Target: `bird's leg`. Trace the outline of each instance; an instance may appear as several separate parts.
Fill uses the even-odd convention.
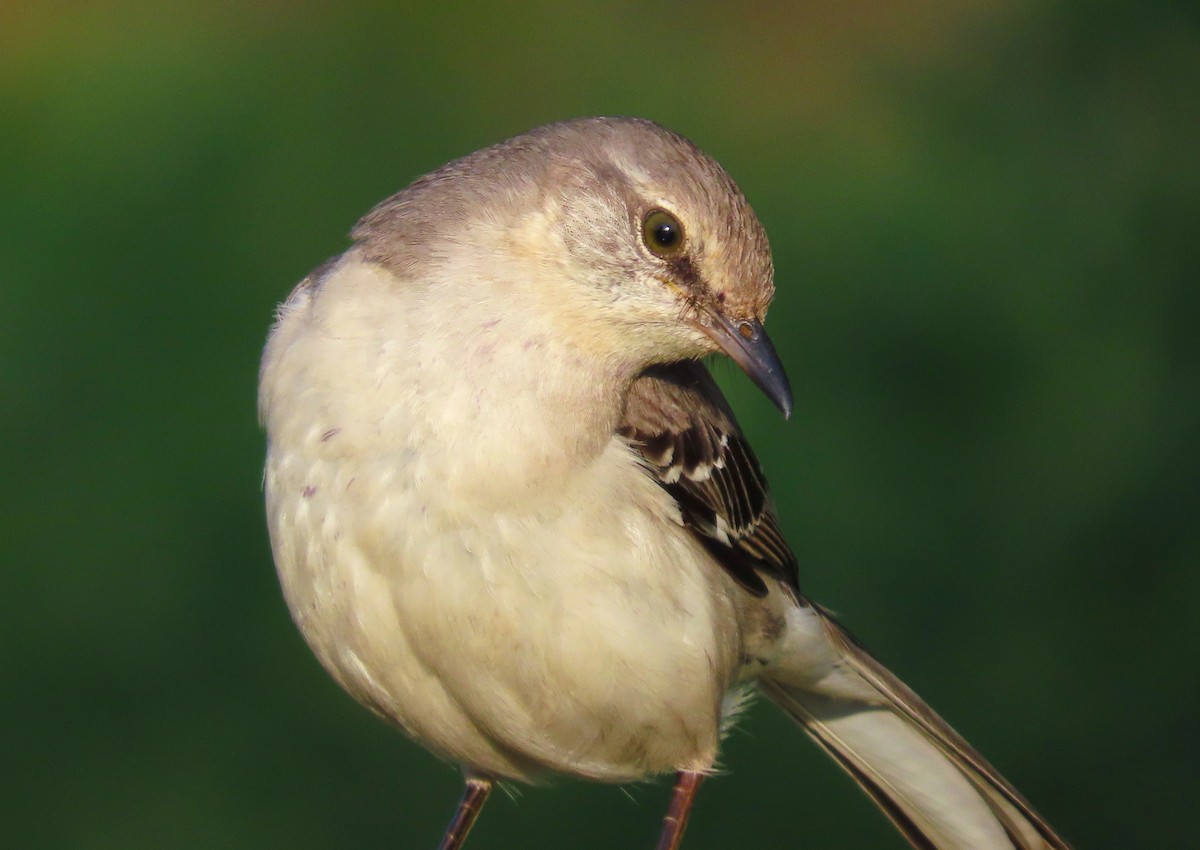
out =
[[[460,850],[464,843],[470,830],[479,814],[491,791],[493,784],[490,779],[468,776],[465,785],[465,789],[454,816],[446,830],[441,842],[438,846],[438,850]]]
[[[696,793],[704,777],[703,773],[692,771],[679,771],[656,850],[677,850],[681,843]]]

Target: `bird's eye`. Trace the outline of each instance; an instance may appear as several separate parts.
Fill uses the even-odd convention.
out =
[[[684,242],[684,233],[681,223],[672,215],[662,210],[654,210],[646,215],[643,224],[643,236],[644,242],[648,249],[655,254],[662,257],[673,256],[682,250]]]

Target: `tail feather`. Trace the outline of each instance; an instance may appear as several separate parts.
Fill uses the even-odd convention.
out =
[[[867,688],[840,686],[823,690],[819,682],[805,676],[789,676],[786,668],[760,683],[764,693],[794,719],[869,794],[913,846],[922,850],[1071,850],[1068,844],[990,764],[912,691],[870,655],[846,630],[813,607],[805,612],[821,619],[825,638],[837,655],[838,677],[851,676]],[[866,699],[855,697],[855,692],[868,694]]]

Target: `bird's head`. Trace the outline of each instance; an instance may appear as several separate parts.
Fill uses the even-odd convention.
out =
[[[651,122],[637,119],[585,119],[536,130],[562,140],[563,155],[552,158],[550,169],[559,175],[555,192],[548,195],[552,218],[571,259],[573,277],[589,281],[594,294],[605,303],[609,319],[620,322],[652,346],[656,360],[682,359],[721,352],[733,359],[786,415],[792,404],[787,377],[762,323],[774,292],[772,257],[763,227],[741,191],[721,166],[686,139]]]
[[[762,323],[774,292],[771,252],[763,227],[739,188],[719,164],[686,139],[650,121],[630,118],[583,118],[544,126],[473,154],[432,173],[373,211],[354,233],[365,242],[381,232],[393,246],[403,234],[423,231],[414,210],[438,210],[423,229],[463,245],[473,241],[499,246],[492,258],[520,256],[527,269],[523,277],[545,283],[545,299],[575,331],[608,340],[643,366],[722,353],[734,360],[787,416],[792,404],[788,379]],[[457,222],[455,233],[441,229],[445,221]]]

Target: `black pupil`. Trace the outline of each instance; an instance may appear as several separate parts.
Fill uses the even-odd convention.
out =
[[[665,247],[672,247],[678,241],[679,235],[678,229],[674,224],[667,222],[660,222],[654,226],[653,231],[654,240],[660,246]]]

